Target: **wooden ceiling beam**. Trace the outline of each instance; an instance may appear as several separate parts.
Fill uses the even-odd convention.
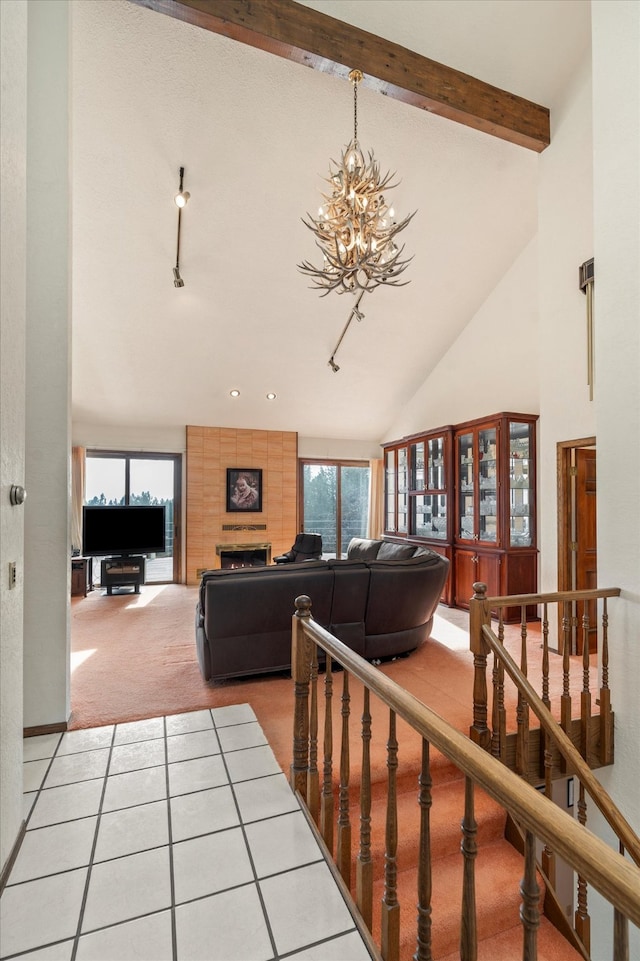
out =
[[[548,109],[422,56],[397,44],[290,0],[129,0],[135,3],[326,73],[346,78],[351,68],[359,68],[365,74],[364,85],[383,94],[512,143],[540,152],[550,144],[550,118]]]

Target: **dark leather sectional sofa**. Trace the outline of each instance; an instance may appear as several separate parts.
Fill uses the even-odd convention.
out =
[[[296,564],[226,570],[212,570],[203,574],[196,612],[196,645],[201,672],[205,681],[260,673],[285,671],[291,666],[291,621],[296,596],[307,594],[312,600],[312,617],[367,660],[408,653],[429,637],[433,619],[448,572],[449,561],[434,552],[375,540],[353,539],[349,546],[347,559],[310,561]]]

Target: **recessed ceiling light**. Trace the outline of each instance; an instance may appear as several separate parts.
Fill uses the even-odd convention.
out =
[[[240,396],[240,391],[237,389],[234,389],[230,390],[230,396],[234,397],[235,398]]]
[[[266,394],[266,398],[269,400],[275,400],[277,395],[274,392],[270,392]]]

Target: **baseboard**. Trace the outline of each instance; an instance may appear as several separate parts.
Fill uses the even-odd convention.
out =
[[[6,885],[14,863],[17,857],[26,832],[26,820],[23,820],[16,839],[10,854],[0,874],[0,895],[2,894]]]
[[[53,724],[40,725],[23,728],[23,736],[24,738],[43,735],[54,733],[63,733],[67,731],[68,727],[68,722],[61,722]]]

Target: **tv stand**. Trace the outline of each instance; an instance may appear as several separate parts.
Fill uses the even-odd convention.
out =
[[[133,586],[136,594],[140,594],[140,586],[145,582],[145,558],[141,555],[126,556],[105,558],[101,562],[101,586],[107,589],[107,595],[111,596],[113,587],[126,586]]]

